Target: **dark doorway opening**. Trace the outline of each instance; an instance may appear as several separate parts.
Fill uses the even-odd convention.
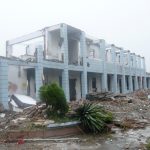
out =
[[[129,90],[129,76],[125,76],[126,86],[127,90]]]
[[[135,81],[133,76],[132,80],[133,86],[133,91],[135,91]]]
[[[94,78],[96,77],[92,78],[92,86],[93,92],[96,92],[97,91],[96,82],[96,78]]]
[[[33,69],[27,69],[27,79],[28,83],[27,90],[27,95],[29,96],[33,96],[36,91],[35,86],[35,70]]]
[[[121,94],[122,92],[122,79],[120,77],[119,82],[119,90]]]
[[[75,101],[76,99],[76,79],[69,79],[69,85],[70,97],[70,101]]]
[[[108,91],[111,91],[112,89],[111,84],[112,76],[111,75],[107,75],[107,83]]]

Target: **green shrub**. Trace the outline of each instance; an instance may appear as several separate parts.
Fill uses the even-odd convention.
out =
[[[147,150],[150,150],[150,143],[149,141],[146,145]]]
[[[55,83],[50,84],[52,85],[45,85],[41,87],[39,91],[40,97],[40,99],[44,102],[45,102],[49,109],[48,108],[47,114],[50,115],[57,115],[64,116],[68,111],[68,106],[65,95],[61,87],[60,87]]]
[[[80,107],[76,110],[77,114],[78,117],[81,122],[83,129],[89,132],[96,133],[102,132],[105,129],[106,125],[107,122],[111,122],[113,118],[111,113],[109,113],[105,111],[104,110],[101,106],[92,104],[84,104],[84,105]]]

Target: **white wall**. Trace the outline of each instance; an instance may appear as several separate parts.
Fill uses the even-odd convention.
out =
[[[27,92],[27,78],[26,69],[25,71],[23,67],[20,67],[20,70],[19,67],[20,66],[16,66],[10,65],[8,68],[8,78],[9,84],[8,91],[9,89],[9,94],[17,93],[18,94],[25,94],[26,96]],[[20,73],[20,77],[19,75]]]
[[[59,77],[63,75],[62,74],[61,71],[53,69],[46,69],[46,71],[44,71],[44,76],[46,83],[50,83],[50,84],[54,82],[57,83],[58,83],[59,86]]]
[[[55,58],[60,57],[58,56],[59,54],[61,49],[59,45],[60,37],[60,30],[54,30],[56,31],[52,31],[48,33],[48,55],[50,55],[54,57]]]
[[[79,42],[76,40],[70,39],[72,40],[68,40],[68,51],[69,63],[78,63],[78,58],[79,46]]]

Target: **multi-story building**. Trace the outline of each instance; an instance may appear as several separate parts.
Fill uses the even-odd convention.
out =
[[[107,44],[104,39],[96,39],[87,35],[84,31],[62,23],[54,26],[48,27],[32,33],[6,42],[6,57],[0,57],[0,100],[7,109],[8,95],[15,93],[30,95],[38,100],[39,96],[38,89],[44,84],[53,82],[57,82],[64,90],[67,100],[78,100],[82,98],[85,98],[86,94],[90,92],[111,91],[115,93],[125,93],[132,92],[139,89],[145,89],[150,88],[150,74],[146,73],[145,64],[145,58],[130,52],[114,45]]]

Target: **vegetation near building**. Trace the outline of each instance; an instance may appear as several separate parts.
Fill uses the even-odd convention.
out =
[[[101,106],[93,104],[87,103],[86,103],[80,107],[75,111],[77,111],[77,115],[79,118],[79,119],[81,122],[83,129],[89,132],[96,133],[103,132],[106,128],[106,124],[112,122],[113,118],[113,116],[111,112],[108,112],[104,110]]]
[[[46,103],[48,109],[47,110],[47,114],[50,115],[65,116],[65,115],[68,111],[68,106],[64,92],[61,87],[60,87],[55,83],[51,83],[53,84],[44,85],[40,88],[39,92],[40,98],[42,101]]]

